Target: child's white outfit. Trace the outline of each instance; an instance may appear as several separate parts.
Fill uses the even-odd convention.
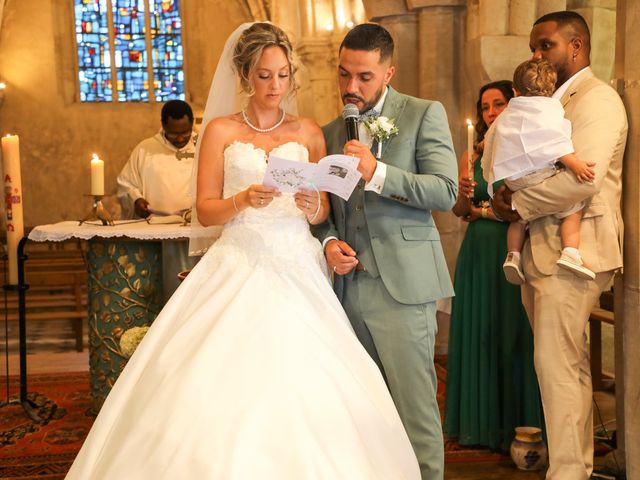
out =
[[[558,99],[541,96],[519,96],[511,99],[505,109],[489,128],[485,136],[485,145],[481,163],[483,174],[488,183],[488,193],[493,198],[493,183],[502,180],[513,191],[535,185],[556,174],[560,171],[556,164],[558,158],[574,152],[571,136],[571,122],[564,117],[564,109]],[[578,275],[592,278],[593,272],[583,267],[580,257],[569,263],[564,253],[557,265],[567,268]],[[511,283],[524,283],[524,278],[519,266],[519,256],[515,262],[508,257],[504,267],[508,277],[507,269],[513,270],[511,278],[518,280]],[[555,218],[561,219],[583,209],[585,205],[583,201],[555,214]]]

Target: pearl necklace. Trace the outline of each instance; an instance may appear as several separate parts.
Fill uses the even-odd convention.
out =
[[[241,112],[244,122],[252,129],[258,132],[263,133],[267,133],[272,131],[281,126],[284,121],[286,116],[286,112],[282,108],[282,115],[280,119],[276,124],[269,128],[263,129],[257,127],[251,123],[244,109]]]

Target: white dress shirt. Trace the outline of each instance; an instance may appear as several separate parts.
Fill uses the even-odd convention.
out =
[[[387,168],[386,164],[377,159],[377,166],[372,177],[369,182],[366,183],[364,187],[366,191],[372,191],[380,195],[385,183]],[[370,149],[373,145],[373,139],[364,125],[361,121],[359,124],[359,137],[361,142],[368,145]],[[378,102],[371,110],[378,116],[380,115],[389,89],[386,87]]]

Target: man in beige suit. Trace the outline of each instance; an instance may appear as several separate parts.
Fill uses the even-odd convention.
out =
[[[545,15],[536,21],[530,35],[530,45],[534,58],[545,58],[555,66],[558,72],[557,90],[553,97],[559,98],[572,125],[572,139],[577,156],[584,161],[595,163],[596,177],[594,183],[580,183],[570,171],[560,173],[535,186],[513,193],[503,187],[497,190],[494,200],[494,210],[506,220],[513,221],[522,218],[530,222],[530,240],[524,245],[523,260],[526,282],[523,286],[523,301],[534,332],[535,364],[542,395],[548,439],[550,464],[546,478],[554,480],[584,480],[590,477],[593,467],[592,389],[585,331],[590,312],[603,290],[609,286],[615,272],[622,267],[622,219],[620,209],[622,162],[627,132],[626,114],[620,98],[612,88],[595,78],[589,66],[590,42],[589,29],[583,18],[574,12],[563,11]],[[583,200],[587,202],[581,226],[580,251],[586,264],[596,272],[596,280],[586,280],[559,269],[556,264],[561,248],[559,229],[560,221],[551,215]]]

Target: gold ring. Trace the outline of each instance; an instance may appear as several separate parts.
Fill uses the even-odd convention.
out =
[[[337,267],[335,266],[333,266],[333,269],[334,273],[337,273],[336,270]]]
[[[262,198],[260,198],[259,204],[262,205],[264,204],[264,199]]]

